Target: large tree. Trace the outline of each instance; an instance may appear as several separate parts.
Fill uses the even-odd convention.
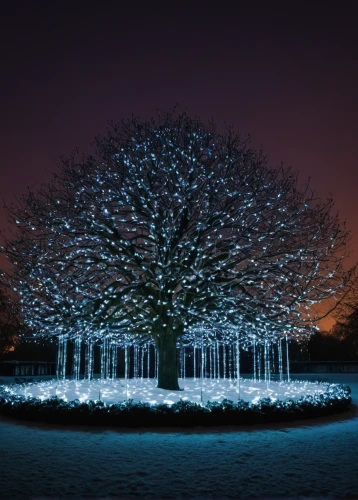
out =
[[[223,134],[217,133],[212,123],[207,126],[183,113],[172,112],[149,122],[132,119],[112,126],[105,137],[97,139],[95,155],[80,158],[76,153],[63,161],[52,182],[35,193],[30,193],[9,210],[17,229],[5,246],[10,259],[18,264],[19,288],[26,297],[28,308],[32,297],[60,323],[62,311],[70,323],[93,328],[106,325],[118,333],[148,336],[154,339],[159,354],[158,387],[179,390],[176,347],[179,336],[197,333],[199,325],[220,330],[236,328],[240,335],[253,330],[259,335],[273,335],[297,326],[299,332],[311,319],[311,306],[338,293],[344,281],[343,252],[349,234],[332,212],[333,200],[321,202],[307,185],[299,186],[297,176],[289,169],[270,169],[262,152],[257,152],[231,130]]]

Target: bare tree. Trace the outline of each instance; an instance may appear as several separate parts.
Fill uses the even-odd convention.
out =
[[[308,185],[299,186],[297,177],[290,169],[270,169],[262,153],[254,150],[231,130],[221,136],[212,124],[205,126],[197,119],[173,112],[146,123],[133,119],[111,126],[107,136],[96,140],[96,155],[79,158],[76,154],[63,161],[52,182],[35,194],[31,192],[9,211],[18,230],[4,245],[11,260],[19,263],[22,290],[26,289],[28,305],[33,299],[46,308],[57,296],[59,306],[72,314],[70,322],[78,328],[107,325],[119,334],[134,334],[153,337],[159,353],[158,388],[179,390],[176,347],[179,336],[196,334],[198,324],[224,331],[234,326],[244,336],[245,332],[254,330],[258,336],[269,337],[295,331],[302,334],[312,322],[312,306],[338,293],[349,278],[343,269],[343,253],[349,234],[332,212],[333,200],[321,202]],[[53,316],[60,322],[61,313]]]

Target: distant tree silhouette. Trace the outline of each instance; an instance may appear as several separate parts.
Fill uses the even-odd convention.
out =
[[[340,343],[346,359],[358,359],[358,280],[355,278],[350,281],[347,287],[347,292],[344,298],[336,309],[334,314],[336,319],[336,323],[333,327],[331,333]]]
[[[19,304],[10,298],[8,291],[0,287],[0,356],[2,356],[15,348],[19,341],[19,336],[21,327],[20,318],[20,311]]]

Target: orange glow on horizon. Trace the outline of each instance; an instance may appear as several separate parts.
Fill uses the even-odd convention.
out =
[[[318,324],[319,327],[321,331],[330,331],[336,322],[334,318],[332,316],[328,316],[320,321]]]

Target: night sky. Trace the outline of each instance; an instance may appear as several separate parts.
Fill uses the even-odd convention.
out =
[[[220,128],[226,123],[233,126],[245,137],[250,133],[254,147],[263,147],[272,166],[281,162],[299,172],[302,183],[308,179],[323,199],[332,193],[338,211],[352,231],[352,254],[349,265],[358,260],[358,143],[357,139],[358,99],[358,58],[357,1],[236,2],[237,7],[210,7],[208,2],[190,2],[196,7],[183,7],[185,2],[171,2],[169,7],[158,6],[161,2],[130,2],[130,8],[113,1],[93,2],[18,2],[2,7],[0,36],[1,72],[0,87],[1,159],[0,196],[8,203],[31,187],[49,180],[61,155],[69,154],[75,147],[87,152],[94,137],[105,133],[108,120],[118,121],[133,114],[145,119],[155,114],[158,108],[165,111],[177,104],[191,115],[199,116],[204,120],[213,117]],[[7,229],[6,216],[1,206],[0,229]]]

